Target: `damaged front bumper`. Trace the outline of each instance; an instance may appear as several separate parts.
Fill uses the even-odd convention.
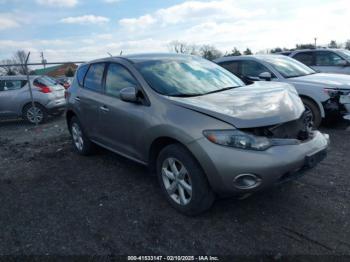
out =
[[[336,115],[340,115],[341,116],[345,119],[350,120],[350,90],[340,90],[337,89],[333,90],[327,90],[328,94],[330,95],[330,99],[324,102],[323,105],[324,108],[326,113],[326,117],[331,117]]]
[[[344,95],[340,95],[339,102],[344,108],[345,110],[343,117],[344,119],[349,120],[350,120],[350,91],[347,95],[343,94]]]

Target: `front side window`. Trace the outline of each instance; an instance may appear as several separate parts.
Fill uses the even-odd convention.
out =
[[[244,84],[241,80],[225,69],[214,63],[198,57],[188,56],[190,57],[172,58],[139,62],[135,65],[144,78],[155,91],[161,94],[171,96],[193,96],[204,95],[208,93],[217,92],[221,91],[225,89],[243,86]]]
[[[293,58],[308,66],[310,66],[314,65],[313,57],[313,53],[311,52],[300,52],[302,53],[297,53]]]
[[[223,62],[218,64],[234,74],[238,76],[240,72],[239,71],[239,61],[229,61],[227,62]]]
[[[106,81],[105,90],[106,94],[114,96],[119,97],[119,91],[123,89],[129,87],[136,87],[137,83],[137,82],[134,78],[129,72],[128,70],[121,65],[113,63],[111,63],[108,68],[106,77]]]
[[[101,92],[102,90],[102,81],[105,65],[105,63],[99,63],[95,64],[91,64],[86,75],[84,82],[84,87],[91,90],[98,92]]]
[[[269,72],[271,73],[269,69],[268,69],[263,65],[255,61],[241,61],[241,72],[242,76],[247,77],[259,77],[260,74],[264,72]]]
[[[337,66],[339,65],[341,61],[346,61],[334,52],[326,51],[318,51],[320,52],[316,52],[316,66]]]
[[[268,63],[285,78],[288,78],[304,76],[316,73],[314,70],[300,62],[294,59],[288,57],[282,56],[276,56],[270,55],[263,57],[264,61]]]

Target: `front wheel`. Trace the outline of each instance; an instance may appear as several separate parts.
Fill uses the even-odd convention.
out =
[[[209,209],[215,200],[215,196],[202,169],[199,165],[196,160],[188,150],[179,144],[174,144],[166,147],[159,154],[157,161],[157,175],[162,190],[169,203],[177,210],[187,215],[196,215]]]
[[[313,128],[317,129],[320,125],[322,120],[321,113],[317,105],[313,102],[308,99],[304,98],[302,98],[302,101],[305,107],[307,116],[309,119],[309,121],[313,123]]]

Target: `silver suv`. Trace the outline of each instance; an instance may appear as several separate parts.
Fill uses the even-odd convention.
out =
[[[157,174],[163,193],[172,206],[186,214],[193,215],[208,209],[212,204],[216,195],[246,195],[301,176],[308,169],[313,167],[325,157],[329,141],[328,136],[316,131],[310,130],[304,113],[305,109],[295,89],[288,84],[263,82],[245,87],[241,80],[220,66],[199,57],[169,54],[149,54],[101,59],[90,62],[79,67],[72,85],[67,92],[68,101],[66,118],[75,150],[82,155],[90,154],[96,144],[150,167],[153,172]]]
[[[41,123],[45,121],[49,115],[59,115],[64,112],[66,101],[64,97],[64,87],[60,85],[52,78],[45,76],[30,76],[30,78],[35,106],[33,107],[30,95],[29,87],[26,76],[18,75],[20,76],[0,76],[0,119],[15,117],[21,117],[31,123]]]
[[[307,49],[305,50],[298,50],[288,53],[289,56],[295,59],[312,68],[317,71],[327,73],[350,74],[350,51],[343,49]]]

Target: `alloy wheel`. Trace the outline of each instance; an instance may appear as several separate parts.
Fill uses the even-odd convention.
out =
[[[31,107],[27,110],[27,114],[26,115],[28,120],[32,123],[39,123],[43,120],[44,116],[44,112],[40,108],[35,106],[36,107]]]
[[[74,144],[79,151],[81,151],[83,150],[84,142],[81,129],[77,123],[73,123],[72,126],[72,136]]]
[[[178,160],[174,158],[168,158],[163,161],[161,172],[162,172],[162,180],[166,190],[168,194],[171,198],[174,201],[178,204],[184,206],[190,203],[192,196],[192,184],[190,176],[185,166]]]

